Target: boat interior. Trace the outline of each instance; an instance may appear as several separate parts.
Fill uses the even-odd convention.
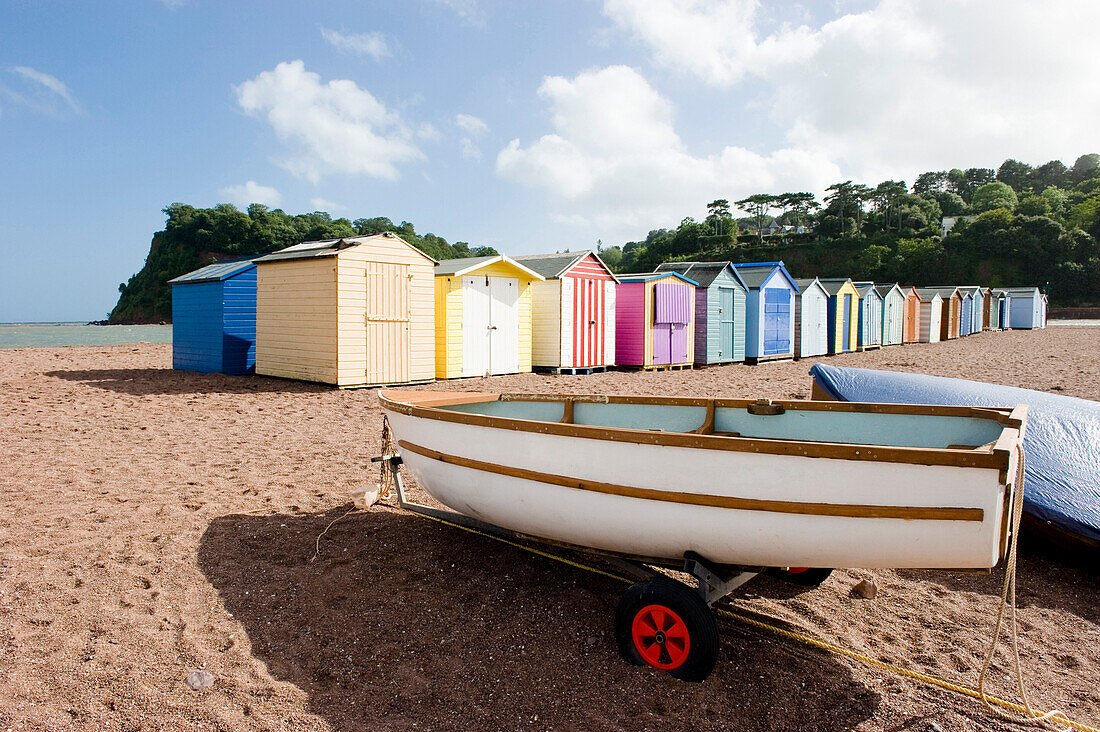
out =
[[[757,401],[591,396],[562,396],[435,392],[425,399],[426,392],[389,393],[383,396],[397,402],[483,416],[623,429],[789,441],[903,447],[991,451],[1006,426],[1005,417],[1009,410],[1000,410],[828,402]]]

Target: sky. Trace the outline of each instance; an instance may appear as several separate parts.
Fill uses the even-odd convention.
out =
[[[117,300],[118,285],[140,269],[168,204],[263,203],[293,213],[321,210],[350,218],[383,216],[444,237],[519,255],[624,243],[690,216],[704,218],[709,200],[800,190],[819,193],[836,181],[912,180],[922,171],[975,166],[995,168],[1009,156],[1033,164],[1100,151],[1100,57],[1094,44],[1100,6],[1095,0],[838,0],[831,2],[727,0],[610,0],[534,2],[471,0],[264,2],[198,0],[9,1],[0,6],[0,322],[103,319]]]

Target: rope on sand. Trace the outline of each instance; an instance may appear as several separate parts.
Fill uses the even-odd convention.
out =
[[[1072,729],[1081,732],[1100,732],[1100,729],[1068,718],[1064,713],[1056,710],[1044,713],[1033,710],[1024,690],[1015,632],[1015,571],[1016,539],[1022,507],[1022,489],[1017,494],[1013,515],[1013,530],[1004,592],[992,646],[980,676],[978,689],[961,685],[921,672],[895,665],[811,636],[777,626],[778,619],[760,613],[764,620],[723,607],[715,608],[716,613],[775,635],[864,663],[916,681],[983,702],[990,712],[998,718],[1021,724],[1037,724],[1053,729]],[[1008,596],[1010,577],[1011,585],[1013,644],[1022,704],[984,693],[984,678],[997,643],[997,635]],[[440,518],[410,511],[414,515],[493,540],[548,559],[594,574],[626,583],[634,583],[632,579],[546,551]],[[1011,715],[1002,710],[1016,712],[1019,716]]]

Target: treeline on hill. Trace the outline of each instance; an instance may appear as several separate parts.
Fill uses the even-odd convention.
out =
[[[491,247],[471,247],[465,242],[450,244],[443,238],[430,233],[419,236],[411,223],[394,224],[389,218],[332,219],[325,211],[294,215],[259,204],[251,204],[245,213],[229,203],[207,208],[197,208],[183,203],[174,203],[163,209],[168,218],[164,230],[155,233],[143,269],[119,286],[120,298],[109,316],[109,323],[144,323],[167,322],[171,321],[171,294],[168,280],[216,261],[264,254],[306,241],[346,237],[391,231],[436,259],[497,254]]]
[[[896,281],[911,285],[979,284],[997,287],[1037,285],[1058,305],[1100,304],[1100,154],[1081,155],[1070,169],[1058,160],[1035,167],[1010,159],[997,169],[977,168],[922,173],[910,187],[903,181],[885,181],[874,187],[847,181],[830,186],[821,204],[809,193],[758,194],[733,203],[749,216],[734,219],[727,200],[712,201],[705,221],[685,218],[677,228],[651,231],[645,240],[599,249],[606,263],[619,273],[650,271],[662,262],[701,260],[759,261],[783,260],[795,276],[850,277],[855,280]]]

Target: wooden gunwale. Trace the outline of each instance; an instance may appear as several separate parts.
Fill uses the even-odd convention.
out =
[[[659,490],[592,481],[481,461],[440,452],[400,439],[397,444],[402,449],[441,462],[480,471],[575,489],[625,497],[718,508],[835,517],[924,520],[984,521],[984,509],[969,507],[924,507],[863,504],[839,504],[758,499]]]
[[[729,400],[686,397],[643,397],[590,395],[568,396],[501,394],[480,392],[455,395],[455,402],[436,394],[416,398],[424,392],[391,392],[378,394],[383,407],[411,416],[483,427],[631,443],[806,457],[996,469],[1005,483],[1011,453],[999,445],[990,452],[981,451],[768,439],[727,435],[669,432],[548,422],[444,410],[436,406],[501,400],[560,401],[571,400],[576,403],[660,404],[705,407],[746,408],[753,400]],[[1005,426],[1015,426],[1018,421],[1016,410],[949,406],[875,404],[826,401],[788,401],[772,402],[787,408],[827,411],[956,416],[995,419]],[[425,406],[395,400],[406,398],[422,402]]]

